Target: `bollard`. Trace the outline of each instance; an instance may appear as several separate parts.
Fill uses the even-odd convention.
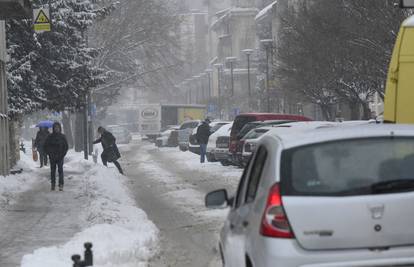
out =
[[[84,255],[84,261],[81,261],[81,256],[76,254],[72,256],[72,261],[74,262],[73,267],[82,267],[93,266],[93,251],[90,249],[93,247],[92,243],[88,242],[86,243],[84,243],[85,250]]]
[[[73,263],[74,261],[73,267],[82,267],[81,262],[81,256],[79,255],[73,255],[72,258]]]
[[[92,243],[88,242],[84,244],[85,249],[84,256],[84,266],[93,266],[93,253],[91,249],[93,247]]]

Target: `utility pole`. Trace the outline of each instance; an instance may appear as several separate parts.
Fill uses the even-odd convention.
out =
[[[265,39],[260,41],[264,46],[266,50],[266,91],[267,105],[267,109],[266,111],[270,113],[271,109],[270,98],[270,86],[269,67],[269,57],[270,51],[268,51],[272,48],[273,40],[271,39]]]
[[[250,73],[250,56],[253,52],[253,49],[246,49],[241,51],[246,54],[247,58],[247,63],[248,81],[248,97],[249,97],[248,101],[249,111],[251,111],[251,83],[250,78],[251,80]]]
[[[222,108],[221,103],[222,105],[221,92],[221,71],[223,67],[223,64],[219,64],[218,62],[218,64],[214,64],[214,65],[217,69],[218,77],[218,104],[219,118],[222,119]]]

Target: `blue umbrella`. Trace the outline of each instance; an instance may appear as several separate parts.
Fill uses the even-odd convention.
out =
[[[35,126],[37,127],[41,128],[39,127],[52,128],[54,123],[54,122],[49,120],[45,120],[47,121],[41,121]]]

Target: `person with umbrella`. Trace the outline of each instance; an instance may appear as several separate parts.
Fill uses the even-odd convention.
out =
[[[116,145],[116,139],[113,135],[113,134],[108,131],[104,128],[100,126],[99,128],[98,126],[98,132],[101,136],[101,137],[93,142],[93,144],[96,144],[101,143],[103,148],[103,151],[101,155],[101,158],[104,166],[107,166],[107,162],[111,162],[114,163],[120,173],[123,174],[123,171],[121,167],[119,162],[117,161],[121,156],[118,149]]]
[[[63,168],[64,158],[68,150],[68,145],[67,140],[65,136],[62,132],[61,124],[58,122],[53,123],[53,132],[47,138],[44,145],[44,149],[45,153],[49,156],[51,171],[51,190],[54,191],[56,182],[56,169],[58,169],[59,179],[58,183],[59,185],[59,191],[63,191],[64,181],[64,177]]]
[[[47,159],[47,155],[44,150],[44,145],[46,140],[50,133],[49,132],[47,127],[39,127],[39,131],[37,132],[36,137],[34,142],[34,146],[37,150],[39,152],[40,158],[40,168],[47,165],[48,160]]]

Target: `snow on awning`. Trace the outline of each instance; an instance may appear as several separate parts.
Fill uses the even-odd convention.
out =
[[[256,21],[260,21],[267,17],[267,16],[271,11],[273,8],[277,3],[277,1],[274,1],[274,2],[267,6],[258,13],[255,18]]]

